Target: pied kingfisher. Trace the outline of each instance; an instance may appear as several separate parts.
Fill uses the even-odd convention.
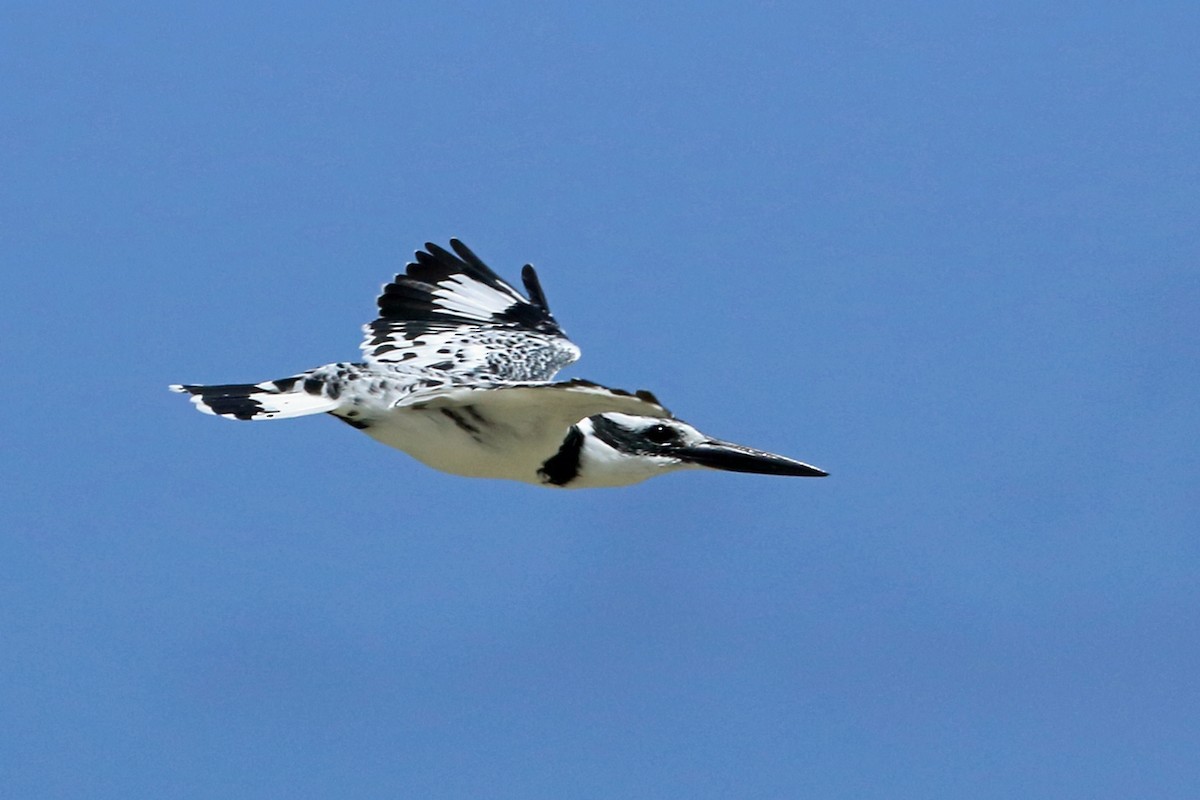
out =
[[[650,392],[614,390],[585,380],[551,381],[560,369],[578,359],[580,352],[553,318],[532,264],[521,270],[526,299],[455,238],[450,240],[452,253],[430,242],[378,296],[379,317],[364,327],[363,362],[330,364],[290,377],[254,384],[172,385],[205,413],[240,420],[267,420],[327,413],[436,469],[463,476],[512,479],[549,487],[576,488],[625,486],[674,470],[697,468],[792,476],[825,476],[822,470],[789,458],[715,439],[674,417]]]

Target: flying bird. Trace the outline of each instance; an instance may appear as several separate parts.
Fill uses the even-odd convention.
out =
[[[362,361],[329,364],[289,377],[254,384],[172,385],[171,390],[187,394],[201,412],[236,420],[267,420],[326,413],[436,469],[461,476],[510,479],[548,487],[579,488],[626,486],[659,474],[695,468],[775,475],[820,477],[827,472],[786,457],[710,437],[672,415],[650,392],[613,389],[580,379],[553,381],[555,373],[581,356],[552,315],[533,265],[523,266],[522,281],[528,297],[522,296],[457,239],[450,239],[451,252],[430,242],[378,296],[379,317],[363,327]]]

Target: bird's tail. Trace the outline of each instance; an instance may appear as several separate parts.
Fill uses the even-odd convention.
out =
[[[325,381],[311,373],[304,373],[296,376],[254,384],[196,385],[170,385],[172,391],[191,395],[191,402],[202,412],[231,419],[256,420],[288,418],[330,412],[340,405],[337,399],[329,397],[325,389]]]

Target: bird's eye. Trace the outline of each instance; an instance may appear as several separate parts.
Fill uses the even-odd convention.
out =
[[[644,434],[646,438],[655,443],[661,444],[665,444],[677,441],[679,436],[677,431],[667,425],[661,424],[655,424],[645,430]]]

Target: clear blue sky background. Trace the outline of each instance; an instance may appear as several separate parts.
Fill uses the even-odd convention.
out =
[[[3,262],[3,460],[0,466],[0,783],[11,798],[1194,798],[1200,795],[1200,492],[1197,409],[1200,398],[1200,11],[1195,3],[677,3],[8,4],[0,30],[0,252]],[[715,434],[808,460],[833,472],[823,481],[685,472],[625,490],[568,493],[439,475],[327,418],[247,425],[199,416],[166,383],[264,380],[354,356],[377,290],[423,242],[458,235],[511,279],[526,260],[538,264],[554,311],[586,354],[567,374],[658,393],[680,416]]]

